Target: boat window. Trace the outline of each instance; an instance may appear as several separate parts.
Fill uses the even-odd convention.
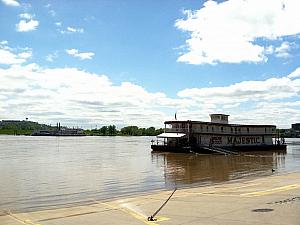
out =
[[[247,132],[249,133],[249,128],[247,128]]]
[[[208,126],[206,127],[207,129],[208,132]]]
[[[241,128],[239,128],[238,131],[241,132]]]
[[[221,127],[221,132],[223,132],[223,127]]]
[[[265,134],[267,132],[267,128],[265,128]]]
[[[214,131],[214,127],[212,127],[212,131]]]
[[[233,128],[231,128],[231,133],[233,133]]]

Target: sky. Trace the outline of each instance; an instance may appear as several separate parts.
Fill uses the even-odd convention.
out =
[[[290,128],[292,123],[300,122],[300,0],[229,0],[225,1],[181,0],[127,0],[88,0],[82,1],[62,0],[0,0],[0,120],[10,119],[23,120],[27,118],[32,121],[55,125],[58,121],[63,125],[87,128],[112,124],[118,127],[133,125],[144,127],[163,127],[164,120],[173,120],[175,113],[178,120],[191,120],[210,121],[209,113],[228,113],[230,123],[254,124],[272,124],[282,128]]]

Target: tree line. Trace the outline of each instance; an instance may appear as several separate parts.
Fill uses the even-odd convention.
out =
[[[101,128],[97,129],[85,130],[85,133],[88,135],[110,136],[114,136],[118,135],[125,136],[155,136],[163,132],[163,128],[157,129],[154,127],[144,128],[140,128],[137,126],[128,126],[124,127],[119,130],[116,129],[115,125],[110,125],[108,126],[102,126]]]
[[[24,120],[23,121],[17,120],[3,120],[1,121],[0,122],[0,134],[17,135],[31,135],[34,130],[51,130],[55,128],[44,124],[38,124],[40,123]]]
[[[110,125],[104,126],[98,129],[83,130],[86,135],[101,136],[117,136],[115,135],[124,136],[155,136],[163,132],[163,129],[157,129],[153,127],[145,128],[140,128],[136,126],[127,126],[122,128],[118,130],[115,125]],[[58,129],[57,126],[53,126],[42,124],[35,122],[24,120],[23,121],[17,120],[2,120],[0,123],[0,134],[19,135],[31,135],[34,131],[43,130],[49,130],[47,131]]]

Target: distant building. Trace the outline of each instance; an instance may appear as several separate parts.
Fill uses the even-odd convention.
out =
[[[296,124],[292,124],[290,129],[280,129],[281,134],[285,137],[288,138],[299,138],[300,136],[300,123],[294,123]]]
[[[18,120],[2,120],[3,125],[4,124],[9,123],[19,123],[22,121]]]
[[[37,130],[32,133],[32,136],[85,136],[84,130],[79,128],[73,128],[61,127],[60,123],[57,123],[56,129],[52,130]]]
[[[296,131],[300,131],[300,123],[294,123],[296,124],[292,124],[292,129]]]
[[[292,137],[296,137],[296,133],[295,130],[294,130],[290,128],[291,129],[280,129],[281,136],[282,134],[283,136],[284,137],[288,137],[286,138]]]

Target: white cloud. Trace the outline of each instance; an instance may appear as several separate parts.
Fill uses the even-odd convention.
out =
[[[20,6],[19,2],[15,0],[2,0],[2,1],[5,5],[12,6]]]
[[[272,78],[260,81],[245,81],[227,86],[222,87],[200,88],[196,88],[186,89],[178,92],[179,98],[189,99],[194,103],[193,106],[198,105],[200,109],[189,110],[181,116],[185,119],[189,119],[196,120],[200,118],[206,118],[205,115],[211,113],[219,112],[220,113],[227,113],[232,115],[231,120],[232,123],[276,124],[282,127],[289,127],[291,123],[294,123],[300,121],[300,101],[299,97],[300,91],[300,68],[298,68],[288,75],[278,78]]]
[[[104,124],[149,126],[163,126],[163,120],[174,120],[174,113],[178,111],[177,118],[181,120],[209,120],[208,113],[230,113],[231,123],[259,123],[276,124],[282,127],[289,127],[293,123],[300,121],[300,66],[288,75],[259,81],[245,81],[221,87],[193,88],[188,88],[178,92],[178,97],[170,98],[163,92],[150,92],[141,86],[128,82],[124,82],[119,85],[114,85],[107,76],[83,71],[76,68],[55,68],[51,69],[43,68],[34,63],[26,64],[32,56],[32,50],[28,48],[10,49],[6,44],[0,47],[0,109],[1,115],[6,115],[5,119],[18,119],[28,117],[39,122],[54,123],[58,121],[71,126],[75,125]],[[68,49],[69,53],[74,55],[81,54],[77,49]],[[56,52],[50,54],[55,56]]]
[[[251,101],[256,102],[264,100],[268,100],[269,101],[277,99],[283,99],[295,96],[297,96],[300,87],[299,80],[292,80],[287,77],[283,77],[279,78],[272,78],[262,81],[245,81],[228,86],[224,87],[198,88],[186,89],[179,92],[177,96],[185,98],[190,98],[197,102],[208,102],[221,105],[228,104],[233,104],[247,102]]]
[[[54,56],[52,54],[48,54],[46,57],[46,60],[50,62],[53,62],[54,60]]]
[[[49,123],[60,121],[64,124],[72,126],[76,125],[101,124],[136,125],[141,126],[163,126],[163,121],[174,119],[174,112],[178,112],[177,117],[181,120],[209,120],[208,114],[218,112],[231,114],[231,123],[258,123],[277,124],[283,127],[288,127],[292,123],[300,121],[300,101],[299,97],[300,89],[300,68],[286,76],[258,81],[245,81],[227,86],[219,87],[186,89],[178,92],[178,98],[169,98],[166,94],[159,92],[151,93],[141,86],[128,82],[124,82],[119,85],[114,85],[106,75],[91,73],[74,68],[56,68],[50,69],[42,68],[35,64],[24,65],[29,54],[14,54],[10,52],[11,62],[6,64],[13,64],[8,68],[4,69],[0,67],[0,86],[1,112],[9,119],[16,119],[28,117],[33,120]],[[0,50],[0,61],[9,57],[1,55]]]
[[[34,16],[28,13],[23,13],[19,15],[20,18],[29,20],[33,18]]]
[[[2,41],[0,47],[0,65],[7,65],[20,64],[25,63],[27,59],[29,59],[32,55],[32,53],[30,49],[26,49],[20,52],[14,53],[17,51],[7,46],[8,41]]]
[[[274,52],[274,46],[271,45],[265,48],[265,54],[273,54]]]
[[[82,28],[76,28],[68,26],[66,30],[60,30],[59,28],[60,33],[63,34],[79,33],[84,33],[84,29]],[[61,23],[57,24],[56,25],[60,27],[61,25]]]
[[[63,24],[60,22],[56,22],[55,25],[59,27]]]
[[[8,41],[6,40],[4,40],[0,42],[0,45],[7,45],[8,43]]]
[[[17,56],[19,55],[16,55],[9,51],[4,49],[0,49],[0,64],[8,65],[13,64],[17,64],[24,63],[26,60],[23,58]]]
[[[58,57],[58,53],[56,50],[55,52],[47,55],[46,58],[47,61],[51,62],[55,61],[53,60]]]
[[[146,126],[150,125],[161,126],[166,115],[157,107],[166,107],[156,100],[161,99],[161,103],[169,103],[169,99],[162,93],[154,93],[148,92],[140,86],[127,82],[125,82],[120,85],[113,85],[107,76],[82,71],[75,68],[65,68],[45,69],[41,68],[35,64],[31,64],[26,66],[14,66],[7,69],[0,69],[0,99],[5,99],[5,101],[1,101],[1,108],[9,117],[15,119],[28,117],[33,120],[37,120],[41,122],[53,123],[60,121],[64,124],[70,125],[107,124],[117,124]]]
[[[300,77],[300,67],[298,68],[290,74],[289,73],[288,78],[292,78],[291,79],[295,78]]]
[[[49,14],[53,17],[57,16],[56,15],[56,12],[53,10],[49,10]]]
[[[67,32],[72,33],[82,33],[85,31],[83,30],[85,29],[81,28],[67,27]]]
[[[186,31],[190,34],[190,38],[186,42],[186,52],[179,57],[177,61],[193,64],[214,64],[219,62],[228,63],[253,62],[261,62],[267,60],[266,53],[267,47],[256,41],[259,38],[267,40],[274,40],[284,36],[296,35],[300,33],[300,23],[295,22],[300,20],[300,15],[298,11],[300,4],[299,0],[253,0],[249,1],[241,0],[230,0],[220,3],[210,0],[204,3],[204,7],[199,10],[193,11],[185,11],[187,19],[180,19],[176,21],[175,26],[182,31]]]
[[[19,57],[23,59],[26,59],[31,58],[32,54],[32,52],[21,52],[23,53],[19,53],[18,56]]]
[[[286,58],[291,56],[289,52],[291,49],[292,48],[290,43],[285,41],[285,42],[282,43],[281,46],[280,46],[276,48],[275,48],[274,52],[275,50],[276,57],[282,58]]]
[[[92,52],[80,52],[76,49],[68,49],[66,50],[67,54],[68,54],[75,57],[80,58],[82,60],[88,59],[92,59],[92,58],[95,54]]]
[[[284,102],[279,103],[267,102],[260,102],[254,107],[249,110],[245,110],[238,114],[234,114],[232,116],[236,123],[245,123],[245,118],[248,118],[246,123],[251,124],[274,124],[281,128],[290,128],[292,123],[300,122],[300,105],[297,100],[294,105],[294,102],[288,102],[284,103]]]
[[[226,109],[232,108],[236,108],[240,106],[240,103],[234,103],[236,104],[231,104],[223,105],[223,108]]]
[[[19,20],[21,21],[17,24],[16,25],[16,30],[19,32],[26,32],[34,30],[38,27],[39,23],[39,21],[31,19],[29,20]]]
[[[67,30],[71,32],[76,32],[77,30],[76,29],[71,27],[67,27]]]

